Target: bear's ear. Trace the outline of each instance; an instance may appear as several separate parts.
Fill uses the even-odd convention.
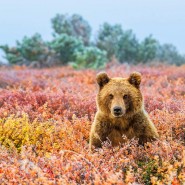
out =
[[[108,83],[110,79],[106,73],[105,72],[101,72],[97,74],[96,78],[97,82],[100,87],[101,88],[106,84]]]
[[[131,73],[128,79],[129,83],[133,85],[137,88],[139,88],[141,81],[141,74],[138,72],[135,72]]]

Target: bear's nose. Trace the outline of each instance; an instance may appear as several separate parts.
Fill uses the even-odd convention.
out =
[[[118,114],[122,112],[122,108],[118,106],[116,106],[116,108],[115,106],[113,110],[115,114]]]

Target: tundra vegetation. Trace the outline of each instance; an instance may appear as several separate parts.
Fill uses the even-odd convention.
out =
[[[5,67],[0,69],[0,180],[0,184],[108,184],[168,184],[179,185],[185,183],[185,75],[185,66],[156,66],[117,64],[105,67],[106,72],[112,77],[119,76],[126,77],[133,71],[139,71],[142,75],[141,90],[145,100],[145,107],[150,117],[158,130],[159,136],[159,140],[144,145],[146,146],[138,146],[138,142],[135,138],[119,146],[113,148],[109,142],[105,142],[102,148],[93,153],[89,152],[89,137],[90,129],[96,111],[95,100],[97,89],[95,77],[99,70],[87,69],[75,70],[71,67],[57,67],[41,69],[31,69],[24,66]]]

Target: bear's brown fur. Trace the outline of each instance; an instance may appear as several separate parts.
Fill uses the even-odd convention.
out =
[[[158,137],[158,134],[156,129],[145,110],[144,111],[143,98],[141,92],[139,88],[140,87],[141,77],[140,73],[135,72],[130,74],[129,78],[109,78],[106,73],[99,73],[96,78],[99,86],[99,90],[96,101],[98,110],[95,116],[95,119],[92,125],[90,135],[90,149],[102,146],[102,142],[108,140],[111,142],[112,146],[116,146],[124,142],[123,135],[124,135],[129,139],[134,138],[138,138],[140,144],[144,144],[145,142],[150,141]]]

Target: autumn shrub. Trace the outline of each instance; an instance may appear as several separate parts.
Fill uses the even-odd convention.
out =
[[[105,142],[102,148],[93,153],[89,152],[89,132],[96,111],[95,100],[97,89],[95,81],[95,75],[100,71],[92,70],[75,70],[70,67],[58,67],[47,69],[29,69],[25,67],[17,67],[0,69],[0,184],[37,184],[153,184],[167,184],[180,185],[185,183],[185,91],[185,66],[156,66],[150,67],[141,65],[135,66],[114,64],[116,65],[105,67],[106,72],[112,77],[119,76],[126,77],[133,71],[139,71],[142,75],[142,79],[141,90],[143,94],[146,109],[158,130],[160,137],[156,142],[148,143],[144,146],[138,146],[138,141],[133,139],[117,147],[113,148],[109,142]]]
[[[36,146],[34,147],[38,147],[38,145],[42,146],[45,144],[42,142],[51,142],[52,135],[54,127],[52,120],[51,121],[43,122],[39,123],[39,120],[35,120],[32,122],[29,121],[28,115],[24,114],[20,116],[22,117],[11,116],[6,119],[1,119],[0,122],[0,136],[1,134],[0,140],[1,144],[9,148],[15,148],[19,151],[20,151],[22,146],[27,145],[27,146],[34,145]]]

